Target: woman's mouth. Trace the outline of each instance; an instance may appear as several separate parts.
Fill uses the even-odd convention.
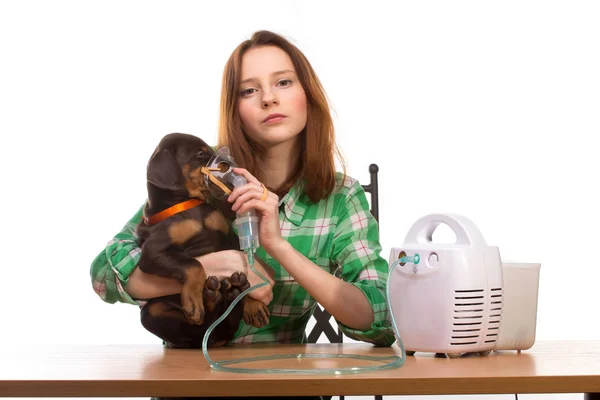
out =
[[[268,117],[263,120],[263,123],[268,124],[272,124],[280,122],[284,120],[285,116],[286,115],[281,114],[273,113],[275,114],[270,114]]]

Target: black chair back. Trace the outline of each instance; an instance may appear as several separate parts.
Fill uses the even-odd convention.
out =
[[[315,325],[307,338],[309,343],[316,343],[321,335],[321,334],[325,334],[330,343],[343,343],[343,333],[338,328],[337,332],[330,323],[331,314],[324,309],[317,305],[313,315],[316,321]],[[379,222],[378,182],[378,176],[379,168],[376,164],[372,164],[369,166],[370,178],[370,183],[367,185],[361,185],[365,191],[370,194],[371,200],[371,213],[377,222]],[[381,400],[383,396],[375,395],[375,400]],[[324,400],[329,400],[332,396],[322,396]],[[339,396],[340,400],[344,400],[344,396]]]

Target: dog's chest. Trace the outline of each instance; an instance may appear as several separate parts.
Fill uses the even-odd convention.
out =
[[[230,225],[219,210],[209,210],[209,212],[197,212],[185,218],[180,219],[171,223],[168,228],[168,235],[171,243],[187,254],[194,257],[216,251],[234,248],[232,245]]]

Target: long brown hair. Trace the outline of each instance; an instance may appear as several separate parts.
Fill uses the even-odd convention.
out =
[[[256,31],[249,39],[244,41],[233,51],[224,68],[222,82],[218,139],[218,146],[228,146],[236,163],[245,168],[260,180],[262,174],[257,165],[256,156],[264,155],[265,149],[245,134],[238,112],[239,89],[242,58],[246,51],[252,48],[262,46],[275,46],[286,52],[291,59],[307,98],[307,125],[301,134],[301,156],[294,175],[279,188],[269,188],[282,197],[298,179],[305,182],[304,189],[311,201],[316,202],[330,195],[335,186],[336,174],[334,155],[337,155],[346,178],[346,164],[335,141],[334,126],[325,92],[313,68],[305,56],[298,48],[283,37],[271,31]]]

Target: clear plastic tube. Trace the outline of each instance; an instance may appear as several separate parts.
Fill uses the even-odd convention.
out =
[[[207,330],[202,343],[202,350],[206,359],[214,370],[237,373],[262,374],[268,373],[309,374],[332,374],[336,375],[380,371],[399,367],[403,365],[406,359],[406,353],[396,323],[392,309],[389,292],[389,282],[391,275],[400,262],[399,259],[389,267],[388,282],[386,286],[386,296],[392,324],[396,337],[397,343],[401,350],[401,357],[395,356],[366,356],[334,353],[330,354],[307,354],[285,355],[276,355],[217,361],[212,360],[209,355],[207,345],[209,336],[217,325],[223,321],[241,299],[250,292],[269,284],[268,280],[259,272],[255,269],[253,256],[254,248],[250,248],[248,252],[250,269],[264,281],[247,289],[237,296],[222,316],[217,319]],[[254,368],[226,367],[227,365],[269,360],[294,359],[308,359],[306,358],[353,359],[383,363],[381,365],[371,366],[362,366],[338,368],[297,369],[291,368],[287,369],[273,368],[260,369]]]
[[[387,285],[386,294],[391,320],[398,344],[401,350],[401,357],[395,356],[380,357],[338,354],[313,354],[279,355],[247,358],[235,360],[213,361],[208,354],[208,340],[214,328],[227,317],[238,302],[246,295],[252,291],[268,285],[268,280],[254,268],[254,251],[260,246],[258,236],[258,219],[253,209],[242,215],[238,215],[235,222],[238,228],[238,234],[240,241],[240,248],[247,253],[250,269],[264,281],[247,289],[238,295],[223,314],[206,331],[202,344],[202,350],[205,357],[213,369],[221,371],[240,373],[287,373],[310,374],[345,374],[378,371],[398,367],[404,364],[406,357],[405,350],[395,321],[389,294],[389,284]],[[260,369],[227,367],[226,365],[267,360],[290,359],[301,359],[304,358],[330,358],[334,359],[349,358],[353,359],[379,362],[383,365],[342,368],[307,369]],[[211,187],[210,181],[214,179],[229,182],[235,187],[239,187],[247,183],[243,176],[235,174],[232,169],[235,164],[227,147],[222,147],[213,155],[208,165],[215,175],[211,172],[205,173],[206,186]],[[399,263],[399,259],[389,268],[388,283],[392,272]],[[220,198],[223,193],[218,189],[213,195]],[[219,167],[221,163],[230,166],[225,170]]]

